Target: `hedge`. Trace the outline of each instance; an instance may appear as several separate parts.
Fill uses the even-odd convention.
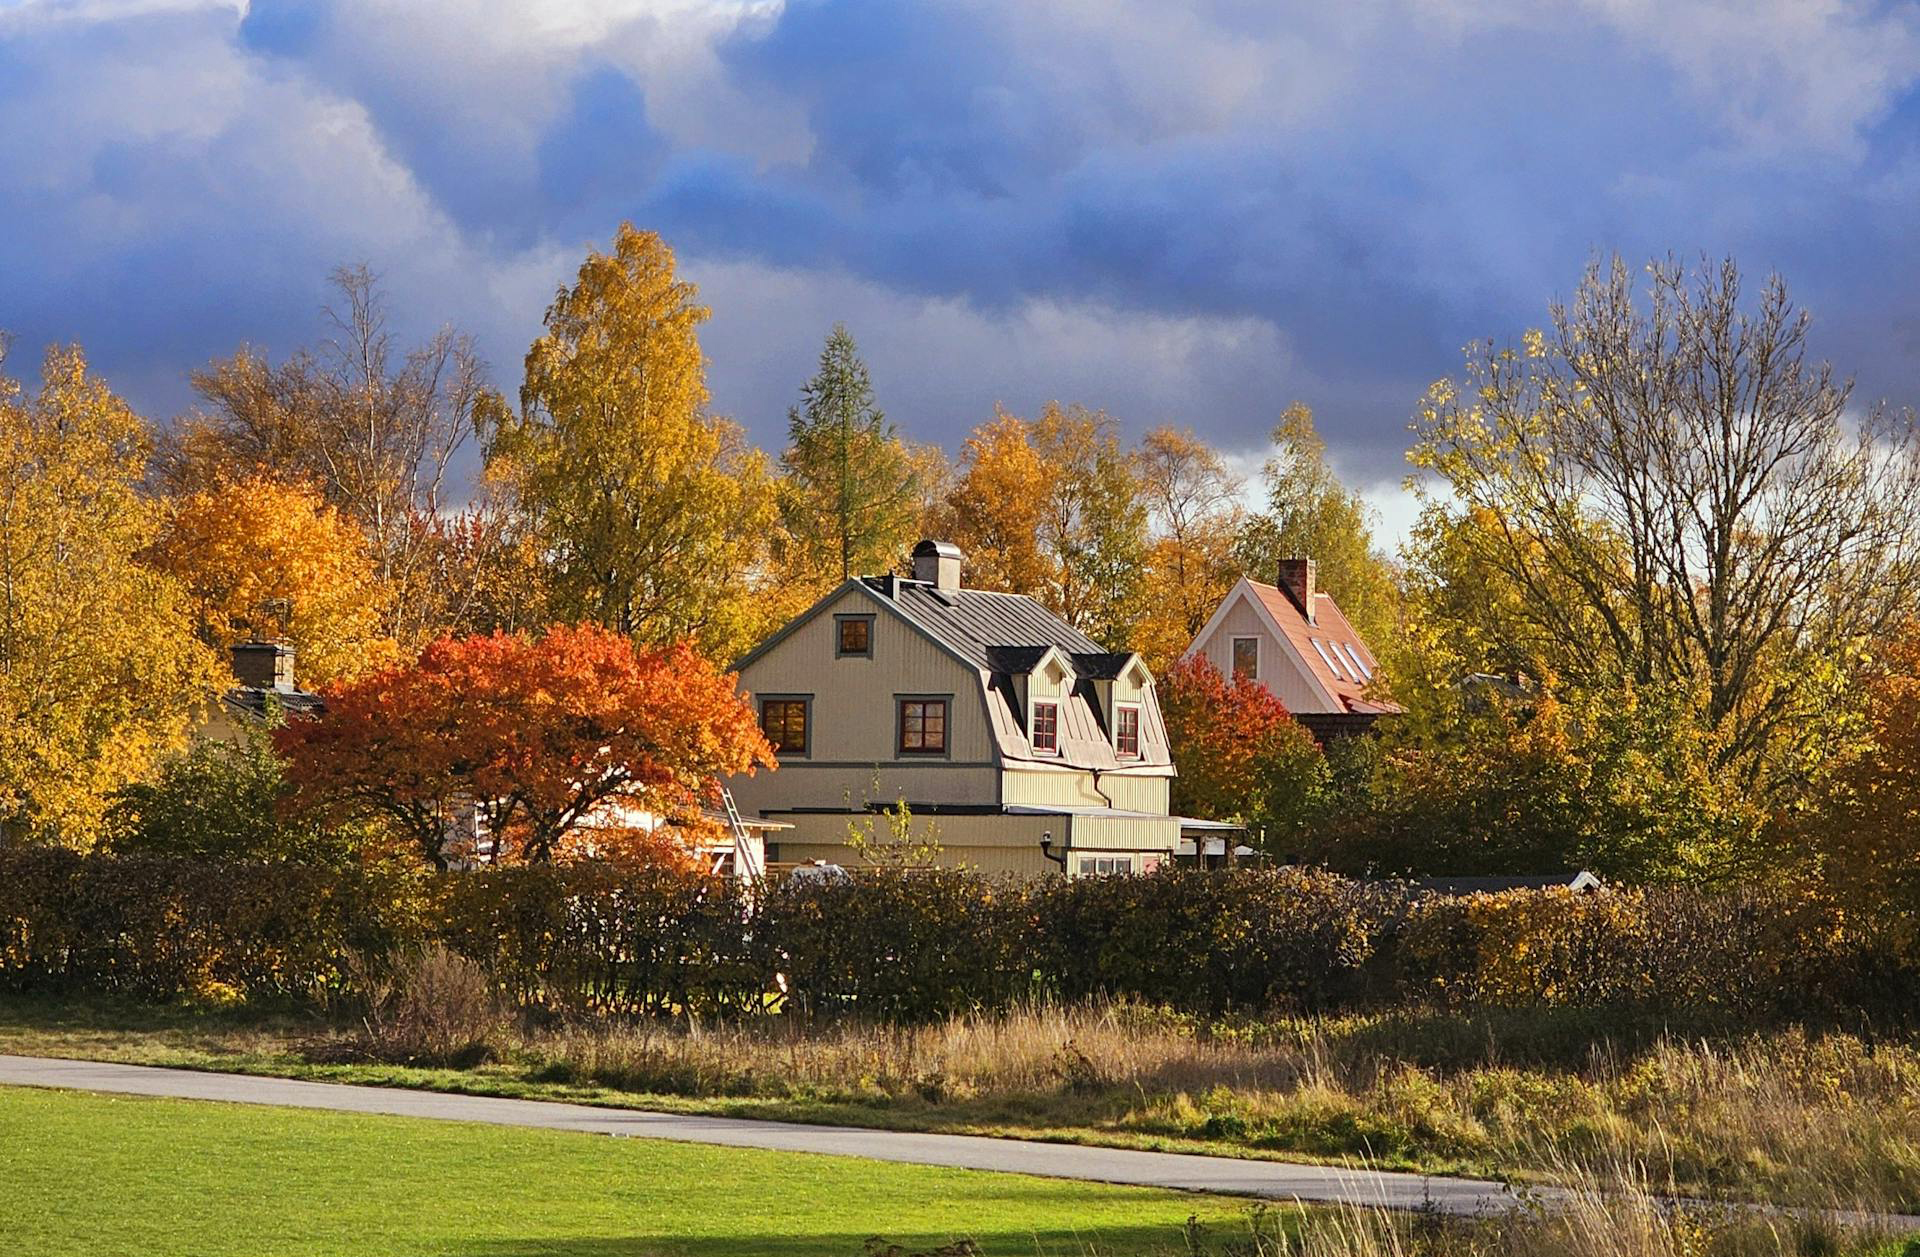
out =
[[[723,880],[586,863],[437,875],[268,863],[223,865],[14,846],[0,849],[0,991],[312,999],[347,992],[368,963],[407,945],[436,940],[480,962],[517,1005],[558,1013],[747,1015],[780,1008],[910,1022],[1040,997],[1134,999],[1206,1015],[1270,1011],[1333,1012],[1389,1004],[1721,1010],[1740,1017],[1841,1017],[1905,1023],[1920,1009],[1920,958],[1829,906],[1772,889],[1539,891],[1440,899],[1309,870],[1165,871],[1139,877],[1018,881],[956,871],[878,872],[840,881],[792,880],[755,889]]]

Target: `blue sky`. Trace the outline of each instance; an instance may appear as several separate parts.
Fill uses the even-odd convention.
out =
[[[328,269],[362,259],[382,274],[403,332],[452,323],[477,334],[508,391],[551,292],[623,217],[665,233],[715,313],[706,335],[715,404],[771,447],[830,324],[844,319],[862,344],[887,411],[913,437],[952,444],[998,400],[1026,413],[1050,397],[1106,408],[1134,434],[1162,421],[1186,422],[1252,464],[1275,416],[1295,398],[1314,406],[1342,471],[1392,511],[1409,415],[1427,383],[1456,369],[1464,343],[1537,325],[1595,252],[1734,254],[1754,274],[1778,268],[1816,319],[1815,350],[1858,378],[1862,397],[1920,404],[1920,5],[1822,1],[1402,0],[1378,3],[1090,0],[883,3],[878,0],[321,0],[240,4],[179,0],[0,0],[0,325],[17,335],[10,372],[23,375],[47,342],[78,340],[137,407],[163,417],[189,404],[185,372],[248,341],[278,355],[315,339]]]

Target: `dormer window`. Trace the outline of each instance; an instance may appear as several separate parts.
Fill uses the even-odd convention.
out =
[[[1137,758],[1139,754],[1139,729],[1140,709],[1137,704],[1121,704],[1116,706],[1115,735],[1115,751],[1121,758]]]
[[[835,617],[837,634],[836,647],[836,657],[872,658],[872,637],[874,617],[870,615],[841,615]]]
[[[1036,702],[1033,707],[1031,744],[1036,753],[1058,754],[1058,704],[1053,702]]]

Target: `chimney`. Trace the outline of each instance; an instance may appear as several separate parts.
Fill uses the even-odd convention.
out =
[[[290,693],[295,689],[293,669],[294,647],[284,642],[244,641],[231,646],[231,657],[234,674],[241,685],[256,689],[272,689]]]
[[[1315,608],[1315,583],[1316,565],[1313,560],[1305,558],[1290,558],[1279,561],[1277,569],[1277,585],[1286,592],[1301,610],[1310,624],[1317,623]]]
[[[960,586],[963,555],[957,547],[947,541],[921,540],[912,551],[914,579],[931,585],[940,590],[957,590]]]

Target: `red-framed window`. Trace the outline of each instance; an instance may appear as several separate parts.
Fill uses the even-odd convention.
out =
[[[1058,753],[1058,704],[1051,702],[1036,702],[1033,707],[1033,719],[1032,748],[1037,752]]]
[[[1116,708],[1115,737],[1115,747],[1117,754],[1123,757],[1137,757],[1139,753],[1139,726],[1140,708],[1134,705],[1121,705]]]

